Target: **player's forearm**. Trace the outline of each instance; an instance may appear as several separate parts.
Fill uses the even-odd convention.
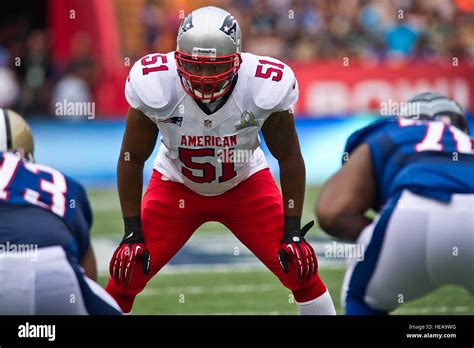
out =
[[[280,173],[280,180],[282,191],[284,210],[284,217],[301,217],[304,200],[305,188],[305,165],[301,154],[285,159],[279,161]]]
[[[118,163],[117,174],[117,183],[119,196],[123,218],[140,216],[143,181],[143,164],[127,161],[120,159]]]
[[[358,237],[364,228],[369,225],[373,221],[361,214],[352,214],[349,212],[332,217],[334,218],[330,220],[318,220],[321,227],[325,232],[334,237],[346,240],[353,241],[357,240]]]
[[[316,207],[316,213],[319,225],[325,232],[334,237],[352,241],[356,240],[363,229],[373,221],[366,217],[364,213],[365,209],[365,205],[360,205],[360,201],[352,199],[347,194],[349,189],[346,185],[341,176],[336,174],[324,185],[319,194],[318,201]]]
[[[97,267],[95,255],[91,244],[90,244],[85,254],[80,261],[81,266],[84,268],[85,273],[87,277],[95,281],[97,280]]]

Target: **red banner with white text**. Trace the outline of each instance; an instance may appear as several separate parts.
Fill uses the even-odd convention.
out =
[[[420,61],[404,65],[388,64],[365,65],[361,64],[343,64],[320,62],[290,64],[295,72],[299,82],[300,96],[296,110],[299,116],[312,117],[338,115],[356,112],[380,112],[381,103],[397,102],[406,100],[413,94],[424,91],[433,90],[446,94],[455,99],[467,110],[474,111],[474,62],[460,62],[454,59],[443,63],[424,62]]]

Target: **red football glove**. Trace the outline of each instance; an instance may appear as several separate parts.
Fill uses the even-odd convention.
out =
[[[125,218],[125,229],[126,231],[123,240],[115,251],[110,262],[109,267],[110,274],[114,279],[117,284],[121,284],[125,287],[129,284],[134,268],[137,262],[141,263],[144,274],[148,274],[150,270],[150,255],[144,243],[139,222],[137,223],[136,219],[130,223],[130,218]]]
[[[286,233],[281,241],[280,250],[279,248],[278,257],[279,261],[284,273],[289,273],[289,268],[288,263],[290,259],[294,262],[298,280],[302,281],[306,279],[307,280],[316,273],[318,266],[317,258],[313,248],[304,238],[309,229],[314,225],[314,221],[307,224],[300,230],[296,230]]]

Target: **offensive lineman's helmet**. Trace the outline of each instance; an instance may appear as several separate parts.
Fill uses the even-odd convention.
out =
[[[27,123],[21,115],[11,110],[3,108],[0,108],[0,151],[6,152],[9,151],[19,151],[27,160],[33,160],[33,154],[34,150],[33,137],[30,129]]]
[[[231,88],[232,82],[238,71],[241,63],[241,33],[239,25],[231,14],[217,7],[210,6],[198,9],[190,13],[182,22],[179,29],[177,39],[177,48],[175,56],[179,76],[184,90],[191,96],[204,102],[209,102],[222,96]]]
[[[469,134],[468,123],[464,112],[461,106],[457,102],[442,94],[437,92],[424,92],[415,95],[408,100],[407,103],[416,103],[415,107],[406,109],[413,110],[417,110],[420,112],[412,115],[403,115],[409,118],[415,118],[423,120],[440,121],[450,124]]]

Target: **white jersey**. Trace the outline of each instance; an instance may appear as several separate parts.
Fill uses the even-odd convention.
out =
[[[242,53],[242,62],[234,89],[224,105],[212,114],[205,113],[195,100],[186,93],[182,87],[175,63],[174,51],[164,55],[151,53],[135,63],[126,82],[125,93],[128,102],[132,107],[141,111],[158,126],[161,136],[161,143],[158,154],[154,162],[154,168],[172,181],[179,182],[201,195],[219,195],[234,187],[257,171],[269,167],[260,146],[260,139],[258,133],[266,119],[274,112],[288,110],[295,104],[298,98],[298,85],[294,74],[290,67],[273,58],[257,56],[249,53]]]
[[[356,245],[361,247],[361,254],[349,259],[342,289],[342,302],[345,306],[349,297],[357,297],[372,309],[383,311],[392,311],[401,305],[400,298],[404,303],[420,298],[446,284],[453,284],[462,286],[474,296],[474,194],[453,194],[449,204],[415,194],[405,189],[399,199],[389,204],[375,220],[362,231],[357,240]]]

